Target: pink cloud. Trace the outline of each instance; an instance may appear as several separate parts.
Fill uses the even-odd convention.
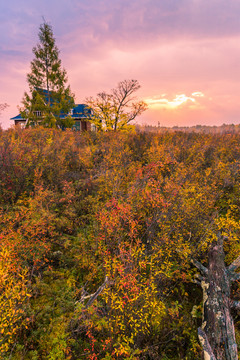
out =
[[[175,109],[149,109],[138,121],[155,122],[160,121],[171,125],[201,122],[221,125],[222,122],[239,122],[238,109],[240,89],[239,81],[240,73],[240,25],[239,20],[240,2],[232,0],[214,0],[210,1],[188,0],[134,0],[130,1],[124,0],[68,0],[37,1],[27,0],[13,0],[9,2],[2,1],[0,5],[0,29],[1,33],[0,54],[0,74],[1,78],[0,101],[10,103],[10,108],[5,111],[0,119],[7,127],[9,123],[8,118],[17,114],[17,105],[20,105],[23,92],[27,90],[26,75],[29,70],[32,57],[32,48],[37,42],[38,28],[43,16],[52,23],[63,64],[67,71],[72,89],[76,94],[76,101],[83,102],[86,96],[95,95],[100,91],[112,89],[120,80],[131,78],[138,79],[142,87],[139,92],[139,98],[153,98],[163,93],[170,94],[171,102],[181,93],[190,98]],[[204,97],[194,97],[194,92],[204,93]]]

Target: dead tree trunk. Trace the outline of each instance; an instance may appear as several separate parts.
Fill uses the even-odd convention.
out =
[[[198,277],[197,282],[202,285],[203,293],[203,319],[202,328],[198,329],[199,340],[203,348],[204,360],[237,360],[238,358],[237,345],[236,345],[234,325],[230,310],[233,306],[239,308],[239,302],[231,302],[230,297],[230,288],[233,281],[240,279],[240,273],[235,272],[240,265],[240,256],[228,267],[225,266],[224,259],[223,242],[224,238],[219,235],[217,242],[211,246],[209,253],[209,263],[207,268],[197,261],[193,261],[194,265],[199,269],[201,273]]]

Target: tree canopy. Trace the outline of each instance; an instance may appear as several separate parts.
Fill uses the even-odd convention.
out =
[[[45,22],[39,27],[39,42],[33,49],[34,58],[31,62],[31,72],[27,75],[27,79],[29,87],[29,93],[25,92],[23,100],[23,108],[21,112],[22,116],[26,119],[28,125],[34,124],[35,125],[40,124],[46,127],[71,127],[73,124],[72,118],[68,115],[74,104],[74,97],[67,82],[66,70],[62,68],[61,61],[59,57],[59,51],[54,38],[52,26]]]
[[[147,106],[144,101],[135,101],[134,93],[141,87],[137,80],[125,80],[118,83],[117,87],[113,89],[110,93],[102,92],[97,94],[96,98],[91,97],[87,99],[87,103],[89,107],[93,110],[93,115],[91,120],[95,125],[98,130],[115,130],[119,129],[123,130],[128,128],[129,123],[133,121],[136,117],[140,115],[146,110]]]

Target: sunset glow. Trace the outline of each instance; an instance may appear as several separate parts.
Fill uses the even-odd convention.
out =
[[[173,99],[170,99],[166,98],[166,94],[163,94],[161,97],[157,98],[157,97],[150,99],[146,99],[146,103],[148,104],[149,108],[158,108],[171,109],[175,109],[183,105],[187,105],[192,108],[193,104],[197,106],[195,97],[204,96],[202,93],[198,92],[194,93],[193,93],[191,97],[184,94],[180,94],[176,95]]]
[[[124,79],[137,79],[142,86],[136,95],[147,102],[149,109],[136,121],[146,124],[157,125],[160,120],[164,126],[205,124],[218,125],[225,123],[239,123],[240,69],[239,65],[240,51],[240,25],[238,15],[240,11],[240,3],[233,0],[213,2],[174,1],[164,0],[160,2],[152,0],[115,1],[105,0],[101,2],[94,0],[58,0],[35,2],[28,0],[13,0],[9,2],[1,2],[0,7],[1,12],[0,73],[1,77],[0,102],[11,105],[2,114],[0,120],[5,128],[11,125],[9,118],[16,115],[24,93],[28,90],[26,76],[30,69],[30,62],[33,58],[32,49],[38,43],[38,29],[43,20],[42,16],[52,25],[63,66],[67,71],[69,82],[77,103],[84,103],[86,97],[93,96],[102,91],[109,91]]]

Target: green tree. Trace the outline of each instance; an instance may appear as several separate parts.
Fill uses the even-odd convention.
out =
[[[56,45],[51,25],[50,25],[45,22],[40,25],[39,36],[39,43],[33,49],[33,53],[35,57],[31,62],[31,72],[27,75],[27,79],[29,86],[30,93],[29,94],[25,92],[24,97],[22,102],[24,106],[21,112],[21,114],[27,121],[28,126],[32,124],[35,125],[40,124],[46,127],[71,127],[74,122],[70,115],[66,116],[74,105],[74,97],[70,89],[70,86],[67,86],[67,79],[66,70],[62,68],[60,59],[59,58],[59,51]]]
[[[132,95],[141,87],[137,80],[124,80],[119,83],[115,89],[112,89],[111,93],[109,94],[105,92],[99,93],[95,99],[92,97],[86,99],[87,104],[93,111],[93,115],[90,121],[94,123],[98,130],[102,130],[104,129],[109,130],[126,129],[131,121],[133,121],[137,116],[142,114],[146,110],[147,106],[145,102],[141,101],[134,101],[135,97]]]

